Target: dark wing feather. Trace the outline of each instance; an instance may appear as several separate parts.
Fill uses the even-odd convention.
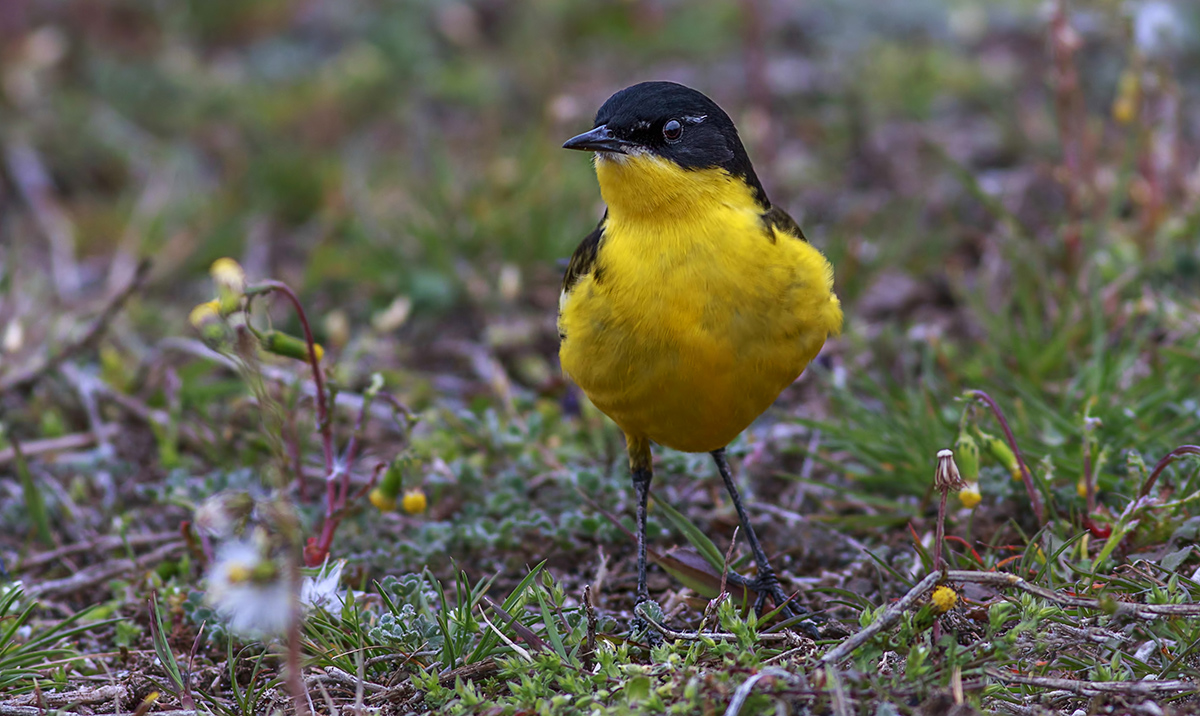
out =
[[[605,216],[593,231],[586,236],[576,249],[570,259],[563,279],[562,288],[563,292],[569,293],[578,281],[594,270],[599,248],[602,239]]]
[[[807,239],[798,225],[787,212],[777,206],[773,206],[762,215],[762,220],[768,231],[769,238],[774,242],[774,234],[769,230],[773,228],[807,242]]]

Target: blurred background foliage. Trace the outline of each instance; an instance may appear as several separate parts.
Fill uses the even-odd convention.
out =
[[[703,89],[732,113],[773,201],[789,210],[834,264],[848,319],[846,336],[828,346],[816,375],[786,393],[779,415],[824,430],[824,442],[809,445],[825,469],[892,493],[922,493],[933,454],[952,441],[962,407],[952,399],[964,388],[985,388],[1017,409],[1013,422],[1035,461],[1055,452],[1068,492],[1083,469],[1084,413],[1102,416],[1101,443],[1152,454],[1200,424],[1187,363],[1196,357],[1197,209],[1198,12],[1188,3],[841,0],[374,1],[230,0],[8,0],[0,11],[0,138],[6,155],[0,191],[1,323],[9,328],[2,360],[16,366],[63,337],[74,323],[61,318],[127,281],[138,256],[154,259],[150,283],[102,347],[105,377],[161,407],[169,402],[162,376],[145,376],[146,349],[161,337],[187,335],[186,311],[209,295],[206,268],[219,256],[235,256],[253,277],[278,277],[298,289],[331,356],[338,385],[359,389],[377,369],[413,408],[483,406],[503,400],[572,402],[559,379],[553,323],[562,263],[603,211],[588,160],[558,145],[591,124],[592,113],[611,92],[639,80],[672,79]],[[82,413],[66,410],[13,419],[13,429],[36,438],[84,427]],[[185,411],[238,389],[196,369],[180,368]],[[513,380],[490,385],[471,346],[483,346]],[[284,328],[297,330],[291,314],[271,312]]]

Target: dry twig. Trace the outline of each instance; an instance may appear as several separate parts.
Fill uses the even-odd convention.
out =
[[[152,551],[133,560],[127,558],[103,562],[81,570],[66,578],[31,584],[25,589],[29,597],[36,597],[51,594],[69,593],[113,578],[124,573],[146,568],[184,549],[184,541],[178,541],[163,545]]]
[[[324,674],[311,674],[305,677],[305,684],[310,687],[318,683],[334,683],[356,690],[361,688],[373,693],[386,691],[387,687],[365,680],[360,679],[354,675],[335,667],[324,667]]]
[[[120,431],[120,426],[107,424],[100,428],[101,436],[97,436],[94,432],[90,431],[66,435],[59,437],[26,442],[22,442],[21,450],[26,459],[52,453],[80,450],[92,446],[98,442],[98,437],[105,439],[111,437]],[[15,451],[12,447],[0,451],[0,466],[6,465],[15,459]]]
[[[1015,574],[1000,572],[988,572],[951,570],[944,573],[932,572],[913,587],[900,599],[885,610],[873,623],[825,654],[820,660],[826,664],[834,664],[845,658],[880,632],[895,624],[906,610],[914,605],[940,582],[971,583],[983,584],[1000,588],[1012,588],[1020,590],[1064,607],[1091,609],[1103,611],[1112,608],[1112,603],[1105,604],[1096,599],[1060,593],[1031,583]],[[1147,620],[1162,617],[1200,617],[1200,603],[1170,604],[1143,604],[1128,602],[1116,602],[1116,613],[1128,615]]]
[[[117,535],[99,536],[93,539],[68,545],[46,552],[34,555],[20,562],[16,567],[16,571],[23,571],[51,563],[67,556],[84,552],[92,553],[103,552],[126,547],[137,547],[159,544],[179,538],[179,532],[165,532],[122,536]],[[23,444],[22,452],[28,452]]]
[[[1147,696],[1194,691],[1200,688],[1200,682],[1181,680],[1147,681],[1113,681],[1107,682],[1028,676],[994,669],[985,669],[985,673],[991,678],[1004,682],[1072,692],[1078,694],[1090,696],[1102,694],[1117,694],[1129,696]]]
[[[872,624],[866,627],[821,657],[821,663],[828,665],[836,664],[847,657],[856,649],[867,642],[877,634],[898,622],[904,612],[927,594],[941,579],[941,572],[933,572],[918,583],[906,594],[881,613]]]
[[[129,697],[128,687],[121,684],[110,684],[92,688],[83,688],[71,691],[31,693],[0,703],[0,714],[5,713],[4,708],[23,707],[60,708],[68,706],[111,702],[115,700],[122,702],[128,701]]]
[[[748,699],[757,683],[764,678],[779,678],[790,684],[805,685],[803,677],[776,667],[766,667],[744,681],[736,690],[729,705],[724,713],[724,716],[737,716]]]

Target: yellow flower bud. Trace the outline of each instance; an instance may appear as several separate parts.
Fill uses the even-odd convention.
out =
[[[221,341],[226,336],[226,327],[221,315],[219,301],[214,300],[197,305],[189,314],[189,321],[199,332],[203,340],[211,344]]]
[[[415,515],[424,513],[427,508],[428,503],[427,498],[424,492],[421,488],[412,488],[405,491],[402,500],[402,508],[409,514]]]
[[[370,492],[369,497],[370,502],[379,510],[383,512],[388,512],[393,511],[396,507],[396,497],[387,495],[380,487],[376,487]]]
[[[387,512],[395,509],[402,485],[405,468],[411,463],[411,459],[405,454],[400,454],[393,460],[384,474],[379,484],[371,491],[369,498],[373,505],[381,511]]]
[[[967,484],[966,487],[959,491],[958,496],[963,506],[969,509],[974,509],[981,502],[982,498],[978,483],[974,482]]]
[[[1131,123],[1136,119],[1137,111],[1136,104],[1131,97],[1119,96],[1113,102],[1112,112],[1114,120],[1121,124],[1127,125]]]
[[[939,614],[944,614],[953,608],[956,604],[959,598],[957,592],[952,588],[946,585],[942,585],[935,588],[932,593],[930,598],[935,611]]]
[[[1140,80],[1137,72],[1131,69],[1126,69],[1121,75],[1118,83],[1117,92],[1112,108],[1112,115],[1116,122],[1127,125],[1136,120],[1138,115],[1140,98]]]
[[[189,314],[189,322],[196,328],[202,331],[209,323],[221,321],[219,310],[219,302],[215,300],[196,305]]]
[[[263,340],[263,349],[275,354],[307,362],[309,358],[307,344],[305,340],[274,330],[265,333]],[[319,344],[313,343],[313,351],[318,362],[322,360],[324,355],[324,348]]]
[[[1080,477],[1077,482],[1076,487],[1077,495],[1081,498],[1087,498],[1087,484],[1083,477]]]

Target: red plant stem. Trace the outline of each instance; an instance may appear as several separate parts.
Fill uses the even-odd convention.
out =
[[[941,493],[933,552],[933,570],[943,573],[948,567],[943,558],[943,545],[945,538],[945,517],[948,494],[948,489],[940,489]],[[935,618],[932,626],[931,641],[935,647],[940,640],[941,634],[941,616]]]
[[[933,549],[933,570],[941,570],[944,568],[943,559],[943,544],[945,537],[944,525],[948,493],[948,490],[941,490],[935,538]]]
[[[1160,474],[1164,471],[1167,466],[1180,457],[1187,455],[1200,456],[1200,446],[1187,444],[1176,448],[1159,460],[1143,485],[1138,494],[1139,498],[1145,497],[1154,486]]]
[[[373,469],[371,477],[367,484],[354,496],[353,501],[357,501],[370,492],[375,487],[378,482],[380,474],[388,467],[388,463],[384,462],[378,462]]]
[[[996,403],[986,392],[979,390],[972,390],[967,392],[968,396],[982,401],[990,408],[1000,425],[1019,465],[1023,481],[1040,526],[1046,525],[1045,510],[1041,498],[1034,485],[1031,473],[1025,462],[1006,419],[1004,415]]]
[[[316,402],[319,428],[322,438],[326,484],[326,514],[321,536],[314,549],[312,544],[304,549],[305,565],[314,566],[320,564],[328,553],[338,521],[334,517],[337,510],[336,484],[332,479],[335,470],[334,445],[331,422],[328,410],[323,374],[316,353],[314,336],[305,311],[298,297],[292,289],[284,283],[276,280],[267,280],[260,283],[258,287],[280,292],[290,301],[301,323],[306,343],[309,363],[316,388]],[[348,472],[343,479],[348,481]]]
[[[304,550],[306,567],[314,567],[320,565],[328,554],[334,534],[342,518],[347,500],[343,496],[342,505],[331,516],[327,517],[323,525],[320,537],[315,540],[310,539],[310,543]],[[348,501],[357,502],[372,490],[378,482],[380,474],[387,468],[388,464],[384,462],[380,462],[375,465],[370,480]],[[349,480],[348,470],[346,476],[346,484]]]
[[[371,400],[364,399],[357,418],[355,427],[341,461],[341,476],[336,496],[334,496],[335,482],[327,479],[328,498],[326,516],[319,539],[305,550],[305,564],[311,567],[321,563],[329,552],[336,529],[340,523],[341,515],[347,504],[350,479],[350,467],[358,454],[359,438]],[[380,466],[377,465],[371,481],[372,486],[378,477]]]
[[[333,536],[340,521],[335,513],[327,515],[323,523],[320,537],[316,539],[310,538],[304,550],[304,562],[307,567],[315,567],[320,565],[328,554],[332,542]]]
[[[266,280],[259,285],[283,293],[293,306],[301,323],[308,351],[308,357],[316,388],[316,400],[318,416],[318,426],[321,432],[324,452],[325,473],[327,477],[332,474],[334,465],[334,455],[332,429],[328,414],[323,375],[315,350],[315,342],[311,327],[299,298],[290,287],[280,281]],[[332,500],[332,489],[328,494]]]
[[[326,486],[326,513],[319,539],[311,540],[304,550],[305,564],[310,567],[319,565],[329,553],[333,538],[349,497],[350,470],[359,448],[359,438],[371,400],[364,399],[357,420],[342,461],[335,462],[332,425],[328,409],[323,374],[317,357],[315,340],[305,311],[297,295],[287,284],[274,280],[267,280],[258,284],[258,288],[277,291],[285,295],[295,310],[302,326],[306,343],[309,363],[316,388],[316,401],[318,417],[318,425],[322,438]],[[391,396],[380,392],[388,401],[407,416],[411,414],[407,407]],[[303,481],[297,452],[293,450],[293,460],[302,489]],[[373,485],[381,469],[377,466],[372,481]],[[336,472],[340,472],[340,480],[334,480]]]

